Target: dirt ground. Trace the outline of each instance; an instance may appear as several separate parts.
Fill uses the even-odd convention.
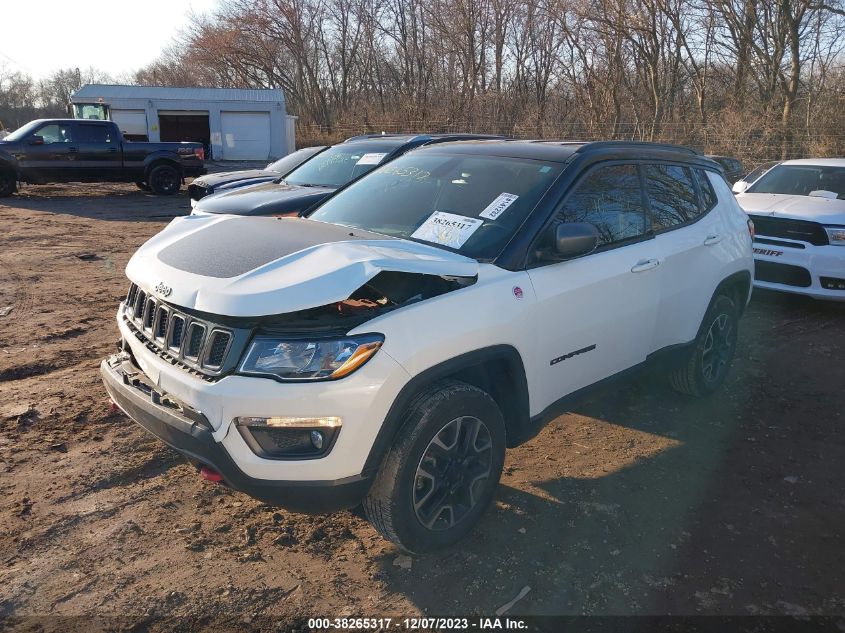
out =
[[[713,398],[696,401],[674,394],[651,372],[603,390],[509,454],[497,501],[468,542],[443,554],[406,560],[354,511],[320,518],[290,514],[202,480],[191,466],[109,406],[97,369],[118,338],[113,315],[128,286],[122,270],[133,251],[174,217],[189,212],[187,197],[157,198],[126,185],[34,186],[0,204],[0,616],[118,616],[134,630],[146,630],[160,618],[174,616],[190,631],[212,621],[243,624],[271,617],[281,628],[315,615],[490,614],[528,585],[531,591],[510,610],[516,614],[845,614],[845,419],[845,306],[758,292],[743,320],[737,361],[725,389]]]

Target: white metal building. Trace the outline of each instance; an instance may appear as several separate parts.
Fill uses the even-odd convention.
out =
[[[279,158],[295,150],[294,127],[295,117],[287,116],[283,92],[279,89],[182,88],[91,84],[84,86],[71,97],[75,118],[109,119],[116,122],[128,140],[147,140],[152,142],[185,141],[204,142],[211,158],[217,160],[266,160]]]

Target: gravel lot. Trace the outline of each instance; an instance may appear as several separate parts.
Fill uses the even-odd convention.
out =
[[[191,466],[109,406],[98,376],[99,360],[113,349],[118,334],[113,314],[128,285],[122,270],[133,251],[175,216],[190,212],[186,195],[159,199],[127,185],[36,186],[0,202],[0,315],[0,354],[0,617],[56,614],[118,616],[138,630],[156,627],[157,617],[176,616],[190,630],[213,621],[236,625],[271,617],[284,628],[310,615],[490,614],[528,585],[532,590],[510,610],[517,614],[845,614],[845,445],[842,428],[845,405],[845,307],[758,292],[743,320],[737,361],[725,389],[712,399],[693,401],[670,392],[658,374],[646,373],[605,389],[554,422],[530,443],[510,452],[496,503],[468,543],[439,555],[406,560],[354,512],[318,518],[294,515],[201,480]]]

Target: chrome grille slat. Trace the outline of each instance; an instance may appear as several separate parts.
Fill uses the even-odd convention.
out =
[[[191,316],[161,301],[135,284],[131,284],[126,299],[124,317],[134,330],[136,335],[160,356],[172,362],[176,362],[207,376],[219,375],[226,365],[235,337],[233,331],[213,323]]]

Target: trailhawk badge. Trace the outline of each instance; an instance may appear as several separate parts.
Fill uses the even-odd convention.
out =
[[[155,287],[155,291],[159,294],[164,297],[169,297],[172,292],[172,288],[168,286],[162,282],[159,282],[157,286]]]

